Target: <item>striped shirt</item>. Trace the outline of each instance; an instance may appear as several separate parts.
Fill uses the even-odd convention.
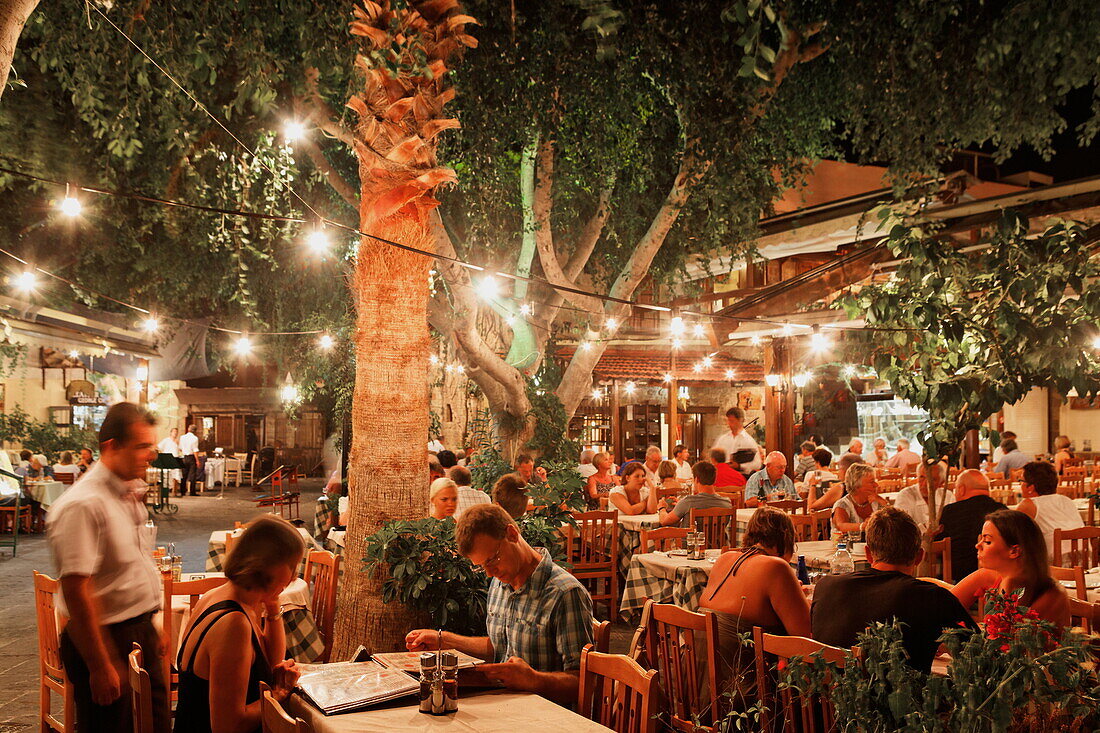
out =
[[[545,548],[536,548],[543,558],[524,585],[517,590],[495,578],[491,580],[487,602],[487,632],[494,649],[495,661],[502,662],[514,656],[522,658],[538,672],[579,670],[582,648],[592,642],[592,603],[589,593],[580,582],[568,572],[555,564]]]
[[[485,492],[469,487],[458,487],[457,492],[457,504],[454,516],[456,520],[467,509],[478,504],[486,504],[491,503],[491,499]]]

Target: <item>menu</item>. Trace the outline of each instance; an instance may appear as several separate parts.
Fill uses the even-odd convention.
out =
[[[419,682],[400,670],[383,666],[373,661],[365,662],[343,662],[313,665],[302,665],[303,670],[298,681],[298,687],[307,698],[326,715],[353,711],[395,699],[419,691]]]
[[[389,668],[418,675],[420,671],[419,657],[424,652],[408,652],[377,653],[372,655],[373,660]],[[454,654],[458,661],[458,669],[466,669],[481,664],[483,660],[460,652],[454,649],[445,649],[440,652]]]

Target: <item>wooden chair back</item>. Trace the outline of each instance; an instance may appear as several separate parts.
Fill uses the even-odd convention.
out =
[[[1007,506],[1015,505],[1016,501],[1015,491],[1010,488],[1002,488],[998,489],[990,490],[990,498]]]
[[[670,488],[659,486],[656,490],[656,496],[658,504],[670,498],[674,501],[670,503],[674,505],[676,499],[689,493],[688,490],[682,487]]]
[[[767,506],[778,509],[792,515],[798,513],[807,513],[807,502],[802,499],[786,499],[782,500],[770,500],[766,502]]]
[[[1073,478],[1063,477],[1059,482],[1057,492],[1074,499],[1084,498],[1086,494],[1084,478]]]
[[[175,655],[170,651],[176,649],[176,638],[182,630],[174,628],[174,618],[172,612],[172,596],[188,596],[188,609],[193,610],[201,595],[222,585],[229,580],[223,576],[218,576],[178,582],[173,581],[170,575],[162,575],[163,598],[162,611],[162,641],[166,652],[163,656],[165,675],[164,679],[168,681],[172,699],[174,702],[178,683],[178,675],[171,671]]]
[[[689,532],[688,528],[674,527],[669,526],[656,529],[641,529],[640,534],[640,540],[639,553],[646,553],[654,551],[666,551],[673,548],[676,542],[684,540]]]
[[[1088,474],[1089,468],[1079,463],[1072,465],[1066,465],[1064,469],[1064,476],[1067,478],[1079,478],[1083,480]],[[1073,460],[1080,461],[1080,459],[1071,459]]]
[[[989,482],[990,491],[999,490],[1011,490],[1013,482],[1009,479],[1000,478],[998,479],[990,479]]]
[[[791,514],[790,518],[794,527],[796,541],[802,542],[828,539],[832,510],[827,508],[806,514]]]
[[[768,658],[773,657],[785,666],[791,657],[807,657],[818,654],[827,664],[842,666],[851,650],[829,646],[805,637],[771,635],[766,633],[759,627],[753,627],[758,691],[762,707],[758,730],[800,731],[804,733],[823,733],[837,729],[834,711],[828,699],[818,695],[803,695],[786,686],[774,690]]]
[[[572,513],[576,526],[567,543],[568,559],[572,565],[571,573],[588,588],[593,604],[602,603],[607,605],[610,619],[616,614],[618,605],[618,531],[617,512],[588,511]]]
[[[942,540],[931,543],[930,560],[933,575],[938,578],[948,583],[953,583],[952,565],[951,556],[951,538],[947,537]]]
[[[150,678],[147,670],[143,668],[143,658],[141,646],[135,642],[128,656],[128,679],[130,690],[130,702],[134,733],[154,733],[154,728],[152,706],[152,695]]]
[[[730,501],[732,509],[736,510],[744,507],[744,494],[743,490],[730,487],[722,489],[716,489],[716,495],[723,497]]]
[[[707,548],[720,548],[724,546],[736,546],[736,509],[719,508],[692,509],[690,513],[690,525],[704,534]]]
[[[905,485],[903,478],[898,478],[896,479],[879,479],[877,482],[880,493],[885,492],[893,492],[900,491]]]
[[[626,655],[604,654],[593,651],[590,644],[582,651],[578,703],[578,710],[582,715],[618,733],[656,733],[657,697],[654,687],[655,670],[645,670],[635,661]]]
[[[1071,627],[1079,628],[1086,633],[1092,633],[1100,622],[1100,603],[1091,603],[1086,600],[1071,597],[1069,600],[1070,607]]]
[[[320,636],[325,646],[324,651],[318,661],[323,663],[329,661],[333,642],[333,632],[341,556],[325,551],[309,550],[306,555],[305,566],[303,577],[311,592],[311,611],[317,624]]]
[[[1003,472],[989,471],[984,474],[989,481],[991,482],[995,480],[1001,480],[1005,479],[1005,475]]]
[[[240,534],[236,534],[238,528],[236,528],[232,531],[226,533],[225,542],[225,558],[227,559],[235,547],[240,538]]]
[[[1078,566],[1090,568],[1100,566],[1100,527],[1086,527],[1070,530],[1055,529],[1053,539],[1053,564],[1061,567]],[[1068,542],[1069,548],[1065,549]]]
[[[59,636],[64,619],[59,619],[56,609],[56,597],[59,587],[58,580],[36,571],[34,577],[35,606],[38,643],[40,678],[39,682],[40,692],[40,727],[42,731],[53,730],[61,733],[74,730],[75,712],[72,687],[67,678],[59,652]],[[62,716],[59,720],[52,712],[51,694],[60,695],[62,702]]]
[[[671,604],[657,604],[650,600],[651,611],[646,628],[645,648],[649,664],[658,670],[657,680],[662,692],[661,709],[668,711],[670,724],[673,729],[690,733],[696,733],[695,721],[705,726],[715,726],[720,720],[717,687],[717,658],[718,640],[717,619],[713,612],[695,613]]]
[[[1085,526],[1094,527],[1098,526],[1097,522],[1095,500],[1092,500],[1087,503],[1087,513],[1085,521]]]
[[[600,653],[607,654],[610,650],[610,642],[611,622],[607,620],[601,621],[594,619],[592,621],[592,634],[594,650]]]
[[[1051,565],[1050,569],[1053,579],[1059,582],[1075,582],[1075,593],[1070,595],[1074,595],[1081,600],[1087,600],[1087,593],[1084,569],[1083,567],[1063,567]]]
[[[54,474],[55,479],[61,483],[66,485],[70,485],[74,483],[76,478],[76,474],[62,471]]]
[[[1018,469],[1011,469],[1009,473],[1009,477],[1013,482],[1017,482],[1023,479],[1023,468]]]
[[[265,683],[261,683],[261,721],[263,733],[312,733],[311,727],[300,718],[291,718],[272,694],[270,689]]]

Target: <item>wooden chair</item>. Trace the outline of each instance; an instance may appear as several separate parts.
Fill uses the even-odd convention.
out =
[[[230,554],[235,547],[241,536],[235,533],[238,528],[235,528],[234,531],[227,532],[225,538],[225,558],[227,559]]]
[[[674,527],[670,526],[656,529],[641,529],[640,535],[639,553],[645,553],[653,551],[666,551],[671,548],[674,542],[684,540],[690,530],[686,528]],[[654,544],[650,550],[650,543]]]
[[[593,604],[604,602],[608,607],[609,618],[613,618],[618,608],[618,550],[619,546],[617,512],[590,511],[586,512],[574,512],[572,516],[576,522],[573,534],[567,543],[568,558],[572,565],[571,573],[588,588]]]
[[[646,628],[645,650],[650,665],[658,670],[658,683],[663,693],[660,708],[668,711],[670,728],[687,733],[694,733],[701,728],[712,730],[721,720],[717,687],[717,665],[718,633],[716,616],[711,612],[695,613],[671,604],[657,604],[648,599],[651,611]]]
[[[990,479],[989,483],[990,491],[1007,490],[1012,490],[1012,482],[1010,479]]]
[[[800,733],[815,733],[836,730],[835,713],[827,698],[816,695],[802,695],[788,687],[780,688],[776,696],[772,691],[771,672],[765,654],[774,657],[785,665],[791,657],[807,657],[818,654],[826,663],[842,666],[851,650],[828,646],[804,637],[765,634],[760,627],[753,627],[758,691],[762,706],[758,730],[802,731]]]
[[[948,583],[953,583],[951,552],[951,538],[947,537],[942,540],[931,543],[930,562],[933,575]]]
[[[1023,468],[1017,469],[1011,469],[1009,477],[1013,482],[1017,482],[1023,480]]]
[[[582,652],[578,704],[580,714],[618,733],[656,733],[657,696],[653,686],[656,670],[644,670],[637,662],[625,655],[603,654],[593,651],[592,645],[587,645]]]
[[[1091,527],[1098,527],[1095,506],[1095,501],[1089,501],[1087,505],[1087,512],[1085,520],[1085,525]]]
[[[1003,472],[990,471],[985,473],[986,478],[991,482],[995,480],[1004,480],[1005,476]]]
[[[1073,499],[1085,498],[1086,494],[1084,478],[1062,478],[1059,482],[1057,492]]]
[[[238,459],[231,457],[225,457],[224,478],[223,485],[227,486],[231,485],[236,486],[241,486],[242,462]]]
[[[75,730],[75,712],[72,686],[67,679],[59,651],[59,636],[64,619],[59,619],[55,606],[59,584],[57,580],[36,571],[34,575],[34,588],[40,676],[39,682],[40,730],[44,733],[50,730],[62,733]],[[61,719],[52,714],[52,694],[60,695],[62,703]]]
[[[990,496],[993,500],[1001,503],[1007,506],[1011,506],[1017,503],[1015,491],[1010,488],[1002,488],[998,489],[990,490]]]
[[[266,683],[261,683],[261,720],[263,733],[312,733],[311,727],[300,718],[291,718],[272,694],[270,689]]]
[[[1067,465],[1064,470],[1064,477],[1072,479],[1078,478],[1082,480],[1088,475],[1089,468],[1083,465]]]
[[[903,479],[899,478],[897,479],[881,479],[877,481],[878,487],[880,493],[887,492],[894,492],[899,491],[904,487],[904,483]]]
[[[258,459],[258,454],[253,454],[249,460],[247,457],[241,459],[240,480],[242,486],[246,485],[250,486],[254,483],[255,477],[255,470]]]
[[[1052,565],[1050,569],[1052,577],[1058,582],[1067,581],[1074,582],[1076,586],[1075,591],[1076,597],[1081,600],[1087,600],[1087,591],[1084,571],[1084,567],[1063,567]]]
[[[675,499],[687,494],[688,490],[684,488],[670,488],[658,487],[656,490],[656,494],[658,505],[660,505],[665,499],[670,498]]]
[[[188,596],[188,607],[192,611],[201,595],[222,585],[229,580],[223,576],[218,576],[186,581],[174,582],[169,575],[163,575],[162,580],[163,594],[162,615],[162,640],[166,652],[163,657],[165,675],[164,679],[168,681],[170,694],[170,704],[177,700],[178,674],[172,673],[172,666],[175,655],[173,651],[176,647],[176,638],[182,629],[174,629],[174,622],[172,610],[172,596]]]
[[[130,691],[130,699],[134,733],[154,733],[151,683],[148,671],[143,668],[143,658],[141,646],[135,642],[128,656],[129,667],[128,676]]]
[[[60,472],[54,474],[54,478],[61,483],[67,485],[71,485],[75,482],[76,474],[68,472]]]
[[[333,641],[332,634],[335,613],[341,557],[331,552],[311,550],[307,552],[303,577],[311,592],[311,610],[318,627],[319,634],[325,645],[324,651],[318,662],[329,662]]]
[[[1085,600],[1071,597],[1069,601],[1070,606],[1071,626],[1080,628],[1086,633],[1091,633],[1098,623],[1100,625],[1100,603],[1091,603]]]
[[[593,618],[592,623],[592,634],[594,650],[605,655],[610,652],[610,643],[611,621],[599,621]]]
[[[744,493],[742,489],[730,487],[720,489],[716,489],[716,495],[721,496],[730,501],[733,510],[744,508]]]
[[[720,548],[727,545],[736,547],[736,509],[712,508],[705,509],[692,509],[690,513],[690,526],[704,533],[707,548]]]
[[[1078,529],[1070,530],[1055,529],[1053,539],[1053,565],[1064,567],[1073,566],[1078,566],[1090,568],[1100,566],[1100,527],[1083,527]],[[1063,552],[1064,542],[1068,542],[1070,547],[1068,552]]]
[[[828,539],[832,510],[827,508],[806,514],[791,514],[790,518],[794,527],[796,541],[804,542]]]
[[[784,500],[770,500],[766,502],[767,506],[778,509],[789,514],[807,513],[807,502],[802,499],[786,499]]]

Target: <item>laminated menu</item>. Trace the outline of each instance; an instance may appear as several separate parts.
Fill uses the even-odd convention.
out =
[[[377,653],[372,655],[373,660],[389,668],[413,674],[419,675],[420,669],[419,657],[424,652],[393,652],[389,653]],[[455,655],[458,661],[457,669],[468,669],[482,663],[481,659],[462,653],[454,649],[444,649],[439,653],[449,653]]]
[[[418,692],[419,682],[398,669],[386,667],[373,661],[363,662],[346,662],[312,665],[301,665],[303,670],[298,681],[298,687],[307,699],[327,715],[358,710]]]

